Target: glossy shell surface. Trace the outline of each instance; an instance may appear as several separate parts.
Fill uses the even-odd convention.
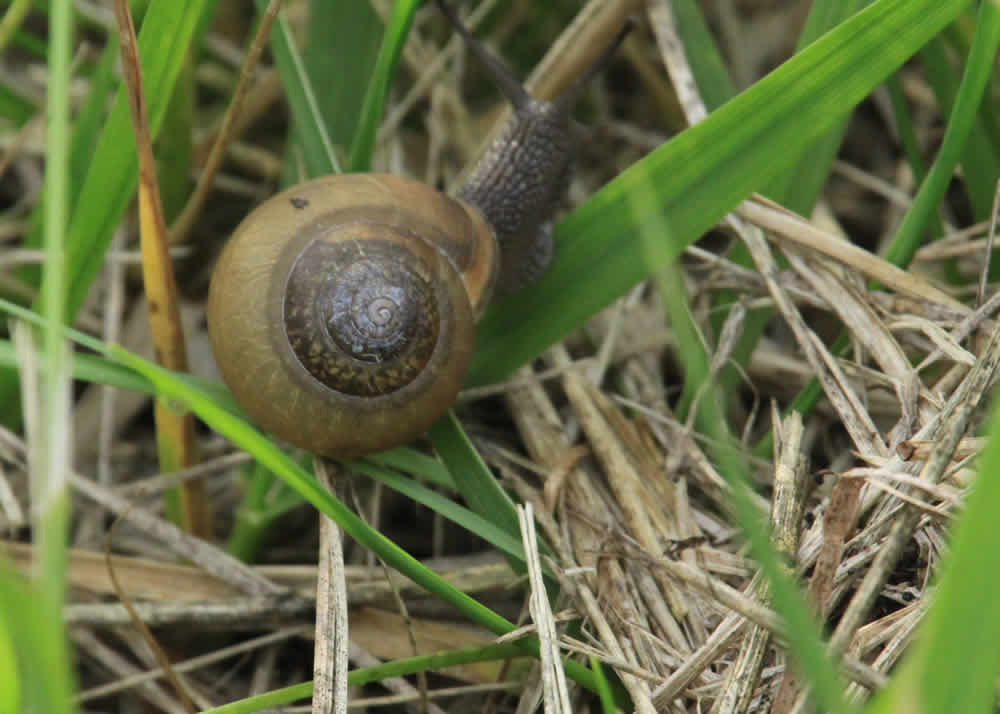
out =
[[[325,456],[356,456],[404,443],[421,434],[453,403],[464,378],[474,339],[474,321],[488,301],[497,271],[496,242],[491,230],[475,210],[418,182],[389,175],[355,174],[326,177],[295,186],[263,203],[244,220],[226,246],[213,275],[208,302],[208,327],[215,357],[224,380],[249,417],[262,428],[295,445]]]

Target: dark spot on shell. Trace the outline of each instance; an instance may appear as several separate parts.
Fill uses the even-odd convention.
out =
[[[157,364],[162,365],[163,363],[163,355],[162,350],[158,347],[154,347],[154,359]]]
[[[309,205],[309,201],[307,199],[296,197],[291,197],[290,200],[290,204],[296,209],[301,210],[305,208]]]
[[[157,301],[153,300],[149,300],[148,305],[148,309],[150,313],[154,315],[160,313],[160,307]]]

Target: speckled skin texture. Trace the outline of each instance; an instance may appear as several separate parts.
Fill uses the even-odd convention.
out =
[[[572,155],[572,141],[568,118],[562,107],[550,102],[532,99],[515,109],[515,113],[491,144],[458,192],[458,197],[478,208],[495,231],[500,248],[501,264],[497,287],[498,293],[508,293],[530,285],[544,273],[553,259],[554,247],[550,221],[567,184]]]

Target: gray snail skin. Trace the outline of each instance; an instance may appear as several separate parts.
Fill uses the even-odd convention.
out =
[[[354,457],[401,445],[424,433],[456,400],[473,348],[474,324],[495,292],[509,292],[529,285],[544,273],[554,255],[550,219],[565,189],[572,157],[570,112],[583,87],[606,64],[629,29],[629,25],[571,88],[553,102],[533,99],[460,22],[450,6],[437,2],[512,104],[514,113],[472,170],[454,198],[417,181],[386,174],[350,174],[322,177],[287,189],[262,203],[243,220],[223,251],[211,279],[207,310],[209,337],[223,379],[247,415],[261,428],[296,446],[326,457]]]

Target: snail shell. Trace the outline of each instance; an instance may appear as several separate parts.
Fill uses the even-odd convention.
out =
[[[292,444],[326,456],[353,456],[387,448],[419,436],[454,402],[471,356],[475,320],[487,304],[496,278],[497,246],[493,231],[476,209],[418,182],[386,174],[353,174],[325,177],[296,186],[269,199],[244,220],[224,250],[213,275],[207,309],[209,333],[221,374],[234,396],[255,423]]]

